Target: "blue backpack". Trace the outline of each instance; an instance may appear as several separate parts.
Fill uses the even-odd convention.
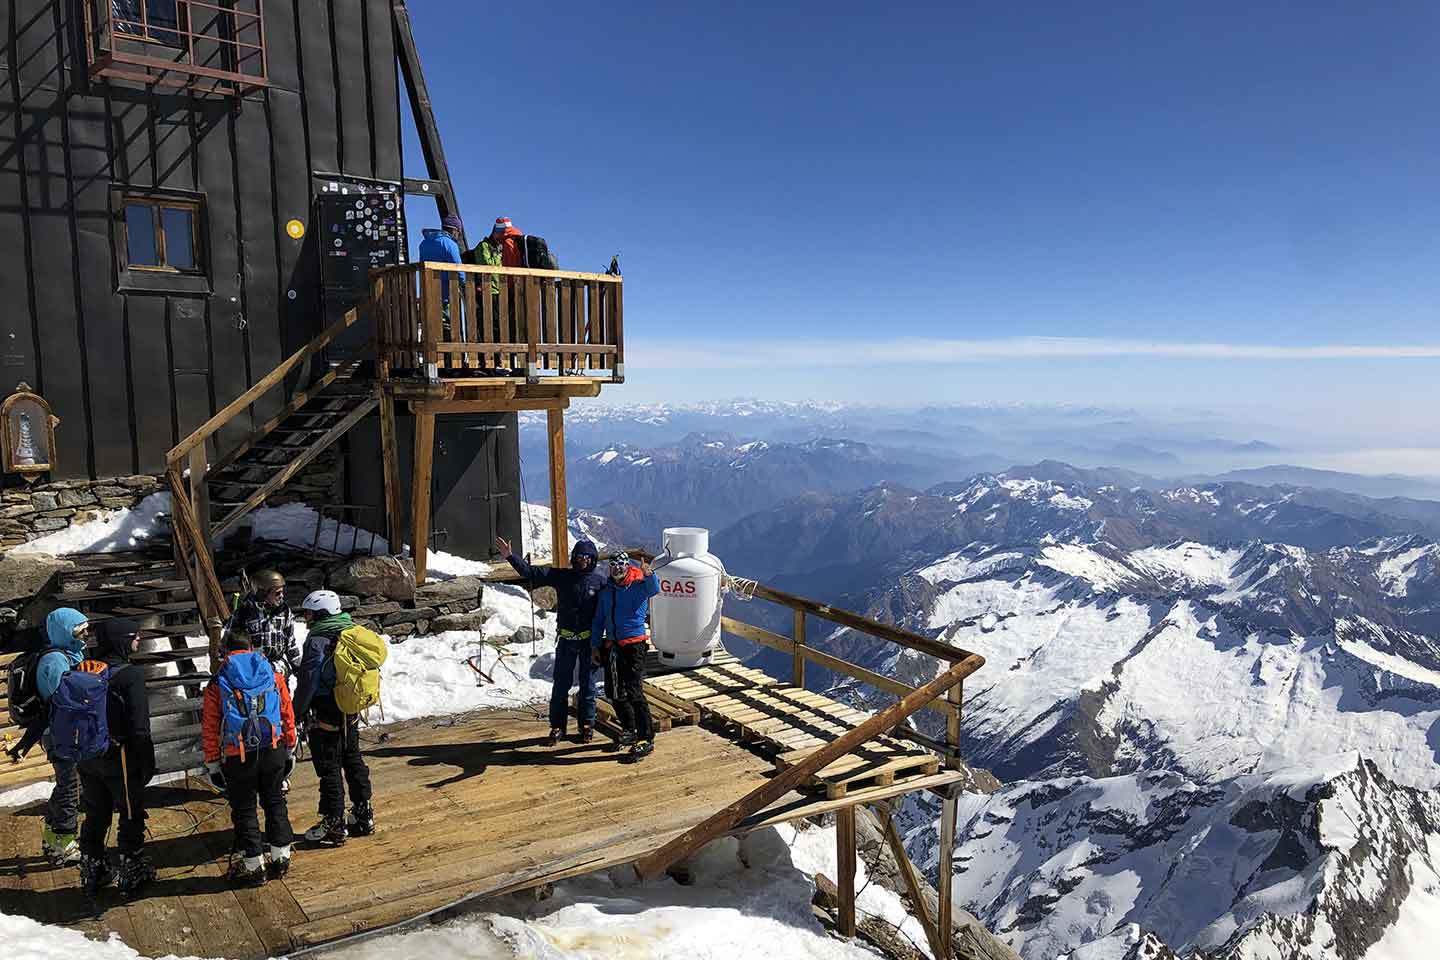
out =
[[[111,668],[103,662],[86,660],[63,675],[50,702],[51,716],[51,733],[54,755],[61,760],[76,762],[95,759],[107,753],[111,743],[108,725],[109,682]]]
[[[278,746],[282,732],[281,699],[275,683],[274,670],[269,661],[259,652],[241,652],[228,655],[217,677],[222,711],[221,730],[222,750],[227,747],[236,747],[243,762],[248,752]]]

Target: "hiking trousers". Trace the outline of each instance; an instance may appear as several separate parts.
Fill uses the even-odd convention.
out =
[[[633,732],[639,740],[652,740],[654,736],[652,718],[643,687],[648,644],[643,641],[621,646],[612,646],[613,692],[613,704],[619,721],[624,728]]]
[[[80,783],[77,762],[62,760],[54,755],[52,740],[47,730],[42,739],[42,744],[51,763],[55,785],[48,800],[45,821],[56,834],[76,834],[79,820],[80,794]]]
[[[294,840],[283,786],[288,761],[286,749],[279,747],[259,750],[249,753],[243,761],[238,757],[227,757],[221,762],[226,784],[226,794],[231,810],[235,851],[247,857],[260,857],[266,843],[273,847],[286,847]],[[256,802],[264,810],[265,830],[262,839]]]
[[[371,801],[372,791],[369,771],[360,749],[358,717],[349,717],[342,721],[336,730],[322,729],[318,722],[312,723],[308,737],[308,744],[320,787],[319,811],[320,817],[344,817],[347,786],[352,805]]]
[[[558,637],[548,719],[552,728],[566,729],[569,712],[569,690],[578,670],[579,689],[577,711],[582,726],[593,727],[596,713],[596,689],[588,633],[585,637],[562,634]]]
[[[102,774],[82,769],[79,776],[81,787],[81,802],[85,815],[80,834],[80,848],[83,855],[94,857],[104,857],[106,837],[115,815],[118,814],[117,847],[122,854],[132,854],[140,852],[144,845],[146,812],[144,805],[144,783],[133,777],[128,784],[128,804],[126,781],[119,771]]]

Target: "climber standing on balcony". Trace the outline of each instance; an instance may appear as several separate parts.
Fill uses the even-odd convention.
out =
[[[441,229],[429,228],[422,231],[423,238],[418,251],[418,258],[421,262],[462,263],[461,244],[464,232],[463,223],[457,215],[447,215],[442,220]],[[450,278],[448,273],[442,273],[440,279],[442,310],[442,336],[445,341],[452,341],[452,334],[450,288]],[[457,274],[460,286],[464,287],[465,279],[463,274]]]

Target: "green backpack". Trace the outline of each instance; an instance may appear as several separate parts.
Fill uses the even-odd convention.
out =
[[[359,715],[380,701],[380,668],[388,658],[388,648],[383,638],[365,627],[356,625],[346,628],[338,637],[333,655],[335,674],[334,700],[345,715]]]

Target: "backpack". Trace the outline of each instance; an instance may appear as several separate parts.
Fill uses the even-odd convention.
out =
[[[553,270],[558,269],[558,261],[548,249],[548,245],[543,238],[532,235],[526,235],[522,238],[521,251],[524,258],[524,266],[534,269],[542,269]]]
[[[281,716],[281,697],[276,686],[273,667],[263,655],[255,652],[241,653],[228,656],[216,677],[221,707],[221,737],[222,751],[227,747],[237,747],[242,762],[248,751],[278,747],[283,727]]]
[[[44,656],[53,652],[65,653],[60,648],[50,647],[20,655],[9,666],[7,675],[6,692],[9,714],[12,721],[19,727],[29,727],[47,715],[48,705],[40,695],[37,684],[39,663]]]
[[[112,671],[108,665],[99,661],[87,660],[63,675],[50,702],[53,755],[59,759],[74,762],[96,759],[107,753],[111,743],[108,723],[109,681]]]
[[[383,638],[367,628],[357,625],[348,627],[340,633],[332,655],[335,673],[334,699],[341,712],[348,716],[359,714],[380,701],[380,668],[388,658],[388,648]]]

